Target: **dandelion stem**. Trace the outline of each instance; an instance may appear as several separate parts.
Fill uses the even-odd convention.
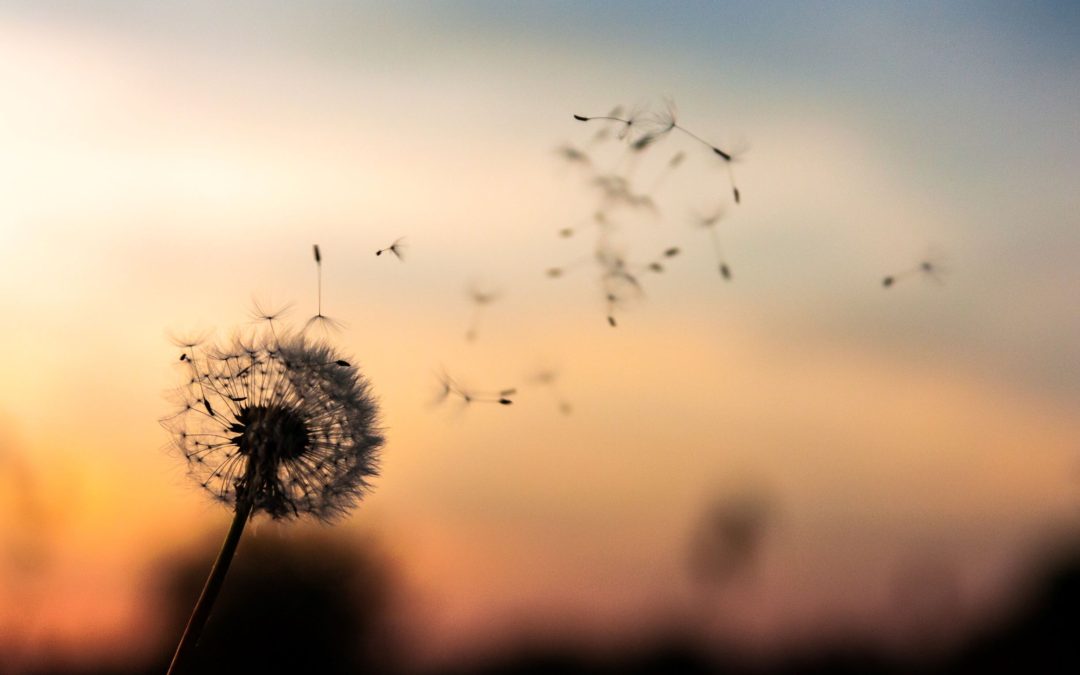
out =
[[[210,614],[215,601],[220,591],[241,536],[252,510],[251,499],[238,499],[234,519],[220,551],[185,629],[166,675],[172,675],[181,672],[181,667],[191,656]]]

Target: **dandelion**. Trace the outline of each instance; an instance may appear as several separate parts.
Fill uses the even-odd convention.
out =
[[[234,513],[232,525],[174,656],[169,673],[175,672],[189,657],[208,618],[247,521],[260,511],[277,520],[309,516],[327,523],[346,514],[370,488],[369,480],[377,474],[378,454],[384,440],[378,425],[378,408],[364,376],[326,344],[293,334],[280,336],[259,334],[249,339],[236,337],[222,347],[185,342],[181,360],[188,376],[175,394],[179,409],[161,422],[172,435],[172,443],[186,461],[189,475],[216,500],[230,507]]]
[[[406,239],[402,237],[395,240],[390,246],[380,249],[375,252],[375,256],[380,256],[385,252],[389,252],[396,256],[399,261],[404,261],[404,250],[406,247]]]

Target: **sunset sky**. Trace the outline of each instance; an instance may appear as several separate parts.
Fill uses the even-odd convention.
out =
[[[375,536],[399,567],[418,655],[436,661],[484,651],[517,626],[615,642],[695,606],[685,562],[690,534],[709,503],[751,493],[770,504],[758,567],[705,626],[761,650],[856,626],[890,638],[902,628],[889,590],[906,568],[932,562],[955,573],[965,616],[973,620],[1009,603],[1039,556],[1080,532],[1080,12],[1076,3],[763,3],[567,2],[369,3],[322,1],[300,3],[0,2],[0,548],[0,650],[126,659],[109,643],[155,614],[145,587],[155,561],[225,532],[230,516],[189,483],[158,421],[171,410],[165,396],[181,377],[171,336],[249,326],[251,299],[291,305],[296,325],[316,311],[315,243],[323,253],[323,307],[346,327],[329,338],[366,372],[382,405],[387,441],[378,488],[335,533],[342,538]],[[559,237],[558,230],[590,222],[598,201],[585,172],[555,151],[566,142],[589,152],[597,167],[627,169],[656,202],[656,213],[616,213],[618,246],[639,263],[674,245],[681,249],[610,328],[595,269],[586,263],[550,280],[544,270],[592,257],[593,234]],[[634,164],[624,143],[591,141],[599,127],[572,119],[642,102],[661,110],[666,96],[677,103],[680,123],[711,143],[742,149],[734,168],[743,203],[732,204],[724,164],[686,135],[671,134]],[[514,406],[434,406],[441,368],[480,389],[517,388]],[[691,219],[722,204],[719,237],[735,278],[720,278],[708,237]],[[929,250],[944,252],[945,283],[912,277],[884,290],[881,278],[917,266]],[[497,291],[469,342],[470,287]],[[372,254],[404,235],[406,260]],[[557,390],[547,391],[532,376],[545,367],[557,372]],[[664,178],[664,163],[680,150],[686,161]]]

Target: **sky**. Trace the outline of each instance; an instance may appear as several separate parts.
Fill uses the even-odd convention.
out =
[[[900,629],[888,595],[899,570],[930,560],[954,571],[969,622],[1007,604],[1039,555],[1076,535],[1080,384],[1080,227],[1080,11],[1072,3],[393,3],[261,3],[0,2],[0,378],[0,537],[12,554],[0,570],[0,648],[109,656],[99,637],[124,634],[154,613],[144,585],[154,560],[226,530],[229,516],[189,484],[160,424],[178,375],[172,336],[249,326],[251,300],[288,304],[298,325],[314,312],[317,280],[311,245],[323,251],[322,307],[346,326],[328,337],[367,374],[381,402],[388,441],[376,490],[338,531],[343,539],[374,533],[392,553],[414,607],[408,622],[432,662],[490,649],[512,624],[614,641],[694,605],[685,569],[687,541],[707,504],[750,494],[771,505],[755,576],[733,591],[708,627],[762,650],[859,625],[887,638]],[[586,170],[559,157],[564,143],[586,150],[598,168],[626,173],[655,199],[656,211],[614,210],[616,246],[638,265],[672,246],[681,249],[608,326],[588,229],[564,238],[558,230],[589,223],[598,204]],[[679,123],[714,144],[740,150],[733,169],[743,200],[732,204],[725,165],[686,135],[670,134],[639,159],[617,140],[593,141],[600,124],[572,119],[642,102],[661,111],[666,97],[677,103]],[[434,405],[441,368],[478,389],[518,388],[513,407]],[[721,279],[707,234],[691,219],[722,205],[717,233],[734,279]],[[942,284],[912,276],[885,290],[880,279],[918,265],[931,250],[947,270]],[[470,288],[494,292],[470,342]],[[405,260],[372,253],[406,236]],[[535,382],[543,369],[557,373],[556,389]],[[667,175],[664,164],[679,151],[686,160]]]

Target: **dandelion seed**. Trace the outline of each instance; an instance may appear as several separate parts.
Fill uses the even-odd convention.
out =
[[[339,321],[323,314],[322,307],[322,265],[321,267],[322,258],[319,246],[317,244],[313,246],[314,257],[317,268],[317,311],[315,315],[308,319],[304,327],[304,332],[314,326],[318,326],[322,327],[325,334],[339,331],[343,328],[343,324]]]
[[[644,111],[641,105],[637,105],[624,117],[618,108],[609,115],[601,116],[587,116],[576,114],[572,115],[574,119],[582,122],[603,121],[617,123],[619,130],[616,135],[620,140],[626,138],[634,127],[641,124],[644,117]]]
[[[657,273],[661,273],[665,271],[665,268],[661,261],[661,260],[674,257],[680,255],[681,249],[677,247],[669,247],[663,251],[661,257],[647,264],[644,269],[651,272]]]
[[[662,137],[658,134],[643,134],[630,144],[630,149],[636,152],[641,152],[651,146]]]
[[[614,312],[619,302],[619,298],[615,294],[608,292],[605,297],[607,305],[607,317],[608,324],[612,327],[617,327],[617,323]]]
[[[691,223],[696,227],[708,230],[717,263],[717,268],[724,280],[728,281],[732,279],[731,269],[725,258],[720,241],[717,225],[721,220],[724,214],[724,209],[722,205],[709,214],[693,214]]]
[[[269,306],[262,303],[253,297],[251,315],[255,321],[263,321],[272,326],[274,321],[279,321],[291,308],[291,303],[289,303],[270,309]]]
[[[265,322],[272,334],[276,338],[277,329],[275,322],[280,323],[281,318],[291,309],[291,303],[284,304],[271,309],[269,305],[265,305],[255,298],[252,298],[252,308],[250,313],[253,320],[257,322]]]
[[[470,389],[460,384],[449,375],[445,370],[441,370],[437,375],[440,388],[440,392],[435,402],[440,404],[450,398],[456,398],[466,405],[474,403],[494,403],[502,405],[510,405],[514,402],[509,398],[517,393],[516,388],[503,389],[493,393],[478,392]]]
[[[499,298],[499,292],[492,290],[481,290],[477,285],[471,285],[467,291],[467,295],[474,306],[468,328],[466,332],[466,339],[471,342],[476,339],[481,316],[486,307],[491,304]]]
[[[572,260],[562,265],[548,268],[544,273],[548,278],[555,279],[561,278],[570,272],[583,266],[588,264],[594,260],[590,257],[584,256]]]
[[[635,152],[640,152],[653,145],[663,137],[677,130],[704,146],[725,162],[733,197],[736,204],[741,203],[741,193],[736,184],[732,164],[736,159],[736,153],[727,151],[711,143],[679,123],[677,107],[672,99],[666,97],[664,109],[651,113],[645,113],[642,107],[638,107],[625,117],[620,112],[602,116],[589,116],[574,114],[574,119],[584,122],[601,121],[621,125],[618,136],[621,140],[633,132],[640,132],[630,143],[630,149]]]
[[[555,369],[548,367],[543,367],[533,373],[528,379],[528,381],[546,389],[555,400],[559,410],[562,414],[567,415],[571,414],[572,410],[572,406],[561,393],[557,385],[558,373]]]
[[[612,228],[612,224],[607,218],[606,214],[602,211],[596,211],[591,219],[582,224],[575,227],[567,227],[559,230],[559,235],[564,238],[570,238],[577,232],[589,227],[597,227],[602,233],[607,231]]]
[[[209,336],[209,331],[196,331],[178,335],[170,335],[169,339],[176,346],[189,351],[205,343]]]
[[[563,159],[572,164],[590,165],[592,163],[588,155],[583,151],[569,144],[560,145],[556,150],[556,154]]]
[[[172,442],[188,462],[188,474],[216,500],[234,509],[233,523],[170,665],[169,674],[179,671],[190,656],[218,594],[247,521],[260,511],[277,520],[306,516],[329,522],[347,513],[370,488],[369,479],[377,474],[378,453],[384,442],[378,423],[378,410],[365,378],[327,345],[298,335],[267,336],[263,333],[248,341],[235,338],[224,347],[195,349],[192,345],[187,362],[193,377],[177,391],[178,411],[161,422],[172,435]]]
[[[595,251],[595,260],[600,268],[600,283],[606,304],[609,325],[616,326],[615,310],[621,307],[625,300],[643,296],[643,288],[638,275],[643,272],[654,271],[649,264],[639,266],[630,264],[623,253],[614,248],[607,242],[602,240]],[[654,261],[658,266],[660,261]]]
[[[341,332],[345,327],[344,323],[320,313],[309,318],[304,325],[304,332],[308,332],[314,327],[321,327],[324,335],[328,335]]]
[[[933,249],[927,253],[925,258],[916,265],[903,271],[886,276],[882,280],[882,286],[887,289],[899,282],[914,276],[919,276],[931,280],[940,285],[944,283],[947,270],[944,252]]]
[[[739,144],[739,146],[731,149],[730,152],[724,152],[716,148],[715,153],[723,159],[728,179],[729,184],[735,204],[741,204],[741,191],[737,185],[734,173],[734,165],[740,161],[742,156],[746,150],[745,144]]]
[[[728,162],[732,161],[733,158],[731,154],[710,143],[688,129],[680,125],[677,120],[677,110],[672,100],[668,99],[666,111],[656,116],[655,121],[663,130],[663,134],[674,130],[678,130],[700,143]]]
[[[643,208],[649,210],[655,210],[655,203],[649,195],[635,192],[626,177],[615,174],[596,175],[591,184],[600,191],[605,201],[605,206],[615,206],[623,204],[632,208]]]
[[[401,237],[394,241],[390,246],[380,249],[375,252],[375,256],[380,256],[385,252],[393,253],[399,261],[404,261],[404,251],[406,247],[406,241],[404,237]]]
[[[607,140],[612,134],[612,123],[608,122],[600,124],[598,129],[593,135],[590,141],[591,144],[596,144]],[[608,113],[607,117],[618,118],[623,117],[623,106],[617,105]],[[581,121],[581,116],[574,116]]]
[[[606,288],[609,301],[613,300],[616,295],[616,290],[627,287],[631,288],[638,294],[641,290],[641,284],[636,275],[632,272],[631,267],[622,255],[602,247],[597,250],[596,259],[602,271],[601,281]]]
[[[666,101],[665,110],[655,114],[649,119],[654,128],[650,133],[661,135],[668,133],[674,130],[678,130],[708,148],[725,162],[733,197],[736,204],[741,203],[741,193],[736,185],[732,165],[736,158],[733,152],[728,152],[709,142],[678,123],[678,111],[673,101],[669,97]]]
[[[648,115],[642,125],[646,128],[644,133],[659,137],[676,130],[680,131],[712,151],[726,161],[732,161],[731,154],[710,143],[680,124],[678,120],[678,110],[672,98],[665,97],[664,109]]]

